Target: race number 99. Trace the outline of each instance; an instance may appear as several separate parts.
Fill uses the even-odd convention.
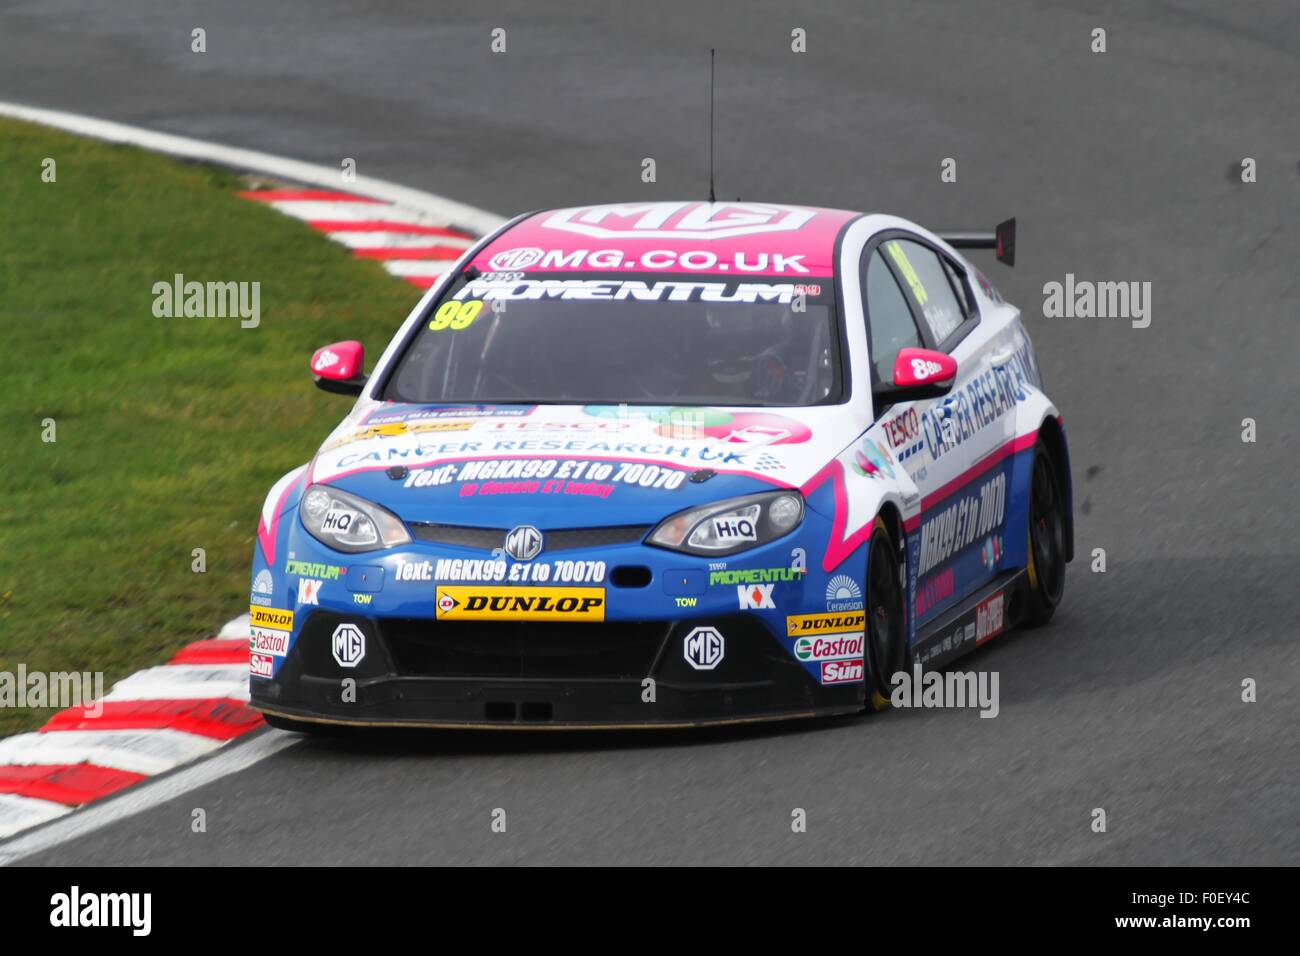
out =
[[[429,325],[430,331],[457,330],[462,330],[470,326],[478,316],[483,306],[483,300],[472,300],[462,301],[450,300],[443,303],[437,310]]]

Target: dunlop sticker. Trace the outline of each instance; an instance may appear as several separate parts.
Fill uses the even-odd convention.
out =
[[[250,606],[250,623],[251,627],[257,627],[288,631],[293,629],[294,614],[292,610],[279,609],[256,606]]]
[[[519,620],[542,621],[604,621],[606,598],[604,588],[564,587],[523,587],[439,586],[436,592],[436,617],[442,620]]]
[[[840,633],[854,633],[863,631],[865,623],[865,611],[854,612],[798,615],[786,617],[788,637],[795,637]]]

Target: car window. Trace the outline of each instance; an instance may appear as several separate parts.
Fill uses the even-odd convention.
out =
[[[913,315],[903,294],[878,249],[870,256],[866,277],[868,329],[870,352],[876,374],[880,381],[892,384],[895,358],[899,350],[906,347],[922,347],[923,343]]]
[[[890,239],[882,245],[906,286],[909,295],[928,326],[935,342],[942,343],[961,326],[966,317],[963,307],[959,304],[939,255],[935,252],[919,243],[903,239]]]
[[[839,359],[839,326],[832,282],[795,285],[791,282],[655,273],[618,274],[568,273],[563,277],[522,272],[459,275],[429,309],[379,396],[384,400],[417,403],[502,403],[799,406],[838,402],[843,391]]]
[[[961,272],[945,257],[941,257],[941,261],[952,286],[964,319],[970,319],[974,313],[974,303],[969,288]]]

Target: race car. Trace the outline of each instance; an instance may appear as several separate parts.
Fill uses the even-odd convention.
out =
[[[959,249],[989,248],[1014,263],[1014,219],[987,233],[934,233],[896,216],[764,203],[682,201],[575,207],[523,215],[477,243],[420,300],[367,375],[361,342],[327,344],[309,359],[316,385],[357,401],[309,462],[288,472],[268,493],[259,523],[251,576],[251,701],[273,726],[306,731],[333,725],[524,728],[653,727],[734,723],[884,709],[898,674],[943,667],[1014,626],[1046,624],[1060,601],[1074,542],[1066,435],[1018,312]]]

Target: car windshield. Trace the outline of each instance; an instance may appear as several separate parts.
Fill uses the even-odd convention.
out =
[[[385,400],[416,403],[520,403],[793,406],[837,402],[841,393],[838,328],[830,279],[804,284],[758,277],[751,279],[653,275],[493,274],[458,277],[425,315],[379,395]]]

